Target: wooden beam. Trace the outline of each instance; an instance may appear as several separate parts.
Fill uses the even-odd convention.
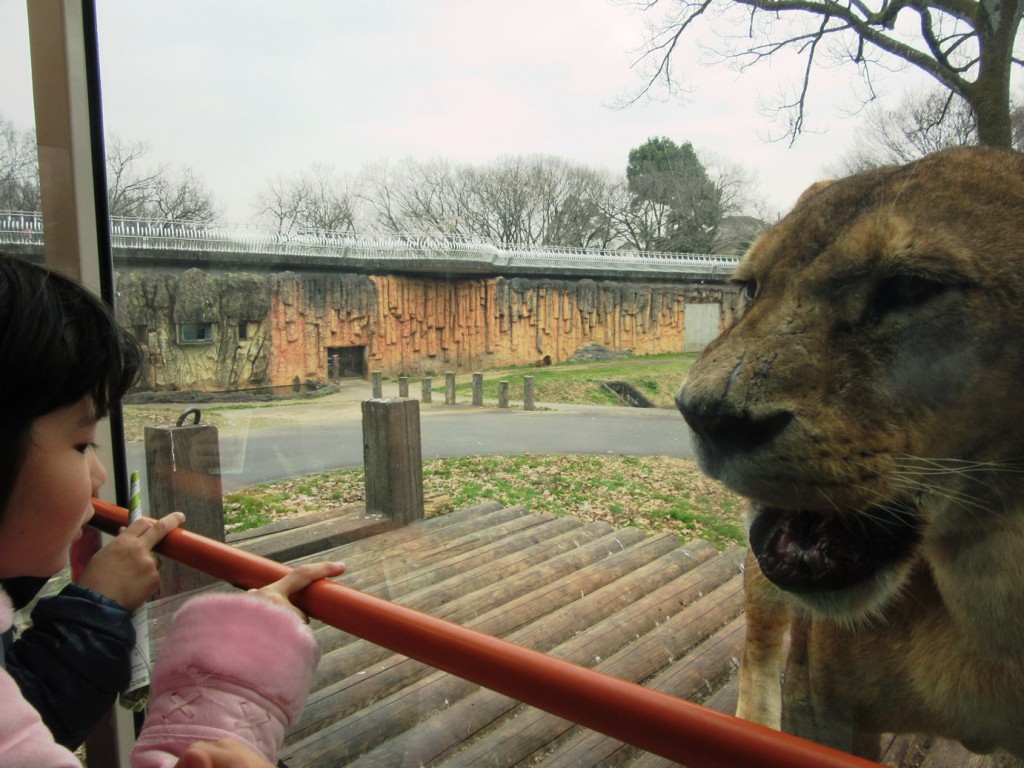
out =
[[[222,543],[225,539],[218,431],[213,425],[195,423],[168,427],[144,427],[149,516],[160,518],[176,510],[186,514],[185,529]],[[214,583],[212,577],[172,561],[164,561],[161,568],[160,598]]]
[[[423,519],[424,511],[421,439],[418,402],[412,399],[392,398],[378,398],[362,402],[366,507],[368,513],[384,515],[396,522],[404,524]]]

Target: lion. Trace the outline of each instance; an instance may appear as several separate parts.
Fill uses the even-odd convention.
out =
[[[734,320],[696,361],[676,397],[702,470],[751,501],[745,574],[747,635],[740,673],[738,716],[877,760],[881,733],[921,733],[955,739],[975,753],[1001,749],[1024,756],[1024,155],[992,149],[966,148],[937,153],[909,165],[876,169],[810,188],[786,217],[755,241],[731,277],[740,294]]]

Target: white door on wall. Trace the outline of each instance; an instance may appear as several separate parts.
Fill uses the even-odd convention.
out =
[[[684,315],[684,352],[700,352],[715,338],[719,335],[721,315],[721,304],[717,303],[685,304]]]

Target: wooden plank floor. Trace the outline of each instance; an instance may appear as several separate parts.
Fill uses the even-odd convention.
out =
[[[271,556],[304,552],[310,560],[334,559],[346,561],[345,584],[448,620],[729,713],[736,708],[736,671],[743,638],[741,549],[718,552],[701,540],[682,545],[670,534],[657,535],[489,504],[458,511],[399,529],[363,516],[360,508],[347,508],[344,521],[317,516],[233,538],[233,544]],[[672,763],[329,627],[315,627],[324,652],[315,685],[300,719],[288,732],[283,758],[289,767],[336,766],[593,766],[664,767]],[[999,756],[981,759],[948,742],[905,737],[891,741],[885,763],[894,768],[1019,768],[1023,763]],[[171,598],[154,611],[155,637],[180,598]]]

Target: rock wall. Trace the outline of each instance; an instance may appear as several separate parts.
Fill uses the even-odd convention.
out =
[[[156,390],[181,389],[219,390],[282,385],[328,378],[328,350],[353,347],[364,363],[364,372],[379,370],[390,376],[414,376],[567,360],[583,345],[590,343],[643,355],[683,350],[685,304],[719,302],[726,322],[735,304],[735,291],[723,286],[577,280],[481,278],[442,279],[426,276],[317,275],[284,273],[267,276],[243,274],[215,275],[192,269],[178,276],[128,272],[118,276],[119,318],[130,329],[138,331],[148,357],[141,388]],[[213,338],[205,343],[181,344],[180,326],[189,323],[210,324]]]
[[[266,277],[249,274],[212,275],[199,269],[191,269],[176,275],[127,272],[116,274],[117,296],[116,304],[118,320],[136,335],[145,353],[145,365],[137,388],[158,391],[192,389],[211,391],[251,388],[268,384],[268,365],[272,357],[270,329],[267,322],[271,306],[271,291]],[[206,343],[182,343],[178,332],[182,324],[208,324],[213,331],[212,340]]]
[[[302,275],[284,273],[269,277],[271,296],[271,308],[268,320],[273,339],[269,378],[272,385],[292,384],[297,380],[327,381],[327,349],[341,347],[375,347],[379,299],[375,279],[367,276],[347,274],[331,275]]]
[[[438,375],[448,370],[464,372],[496,367],[568,360],[583,345],[595,342],[614,350],[632,349],[636,355],[678,352],[683,349],[685,303],[717,302],[731,311],[732,291],[718,287],[561,280],[497,279],[442,280],[422,277],[382,276],[364,278],[376,288],[376,304],[369,290],[336,287],[335,278],[278,276],[276,282],[272,326],[275,330],[273,371],[275,383],[327,378],[327,348],[343,346],[366,346],[366,370],[380,370],[386,375]]]

